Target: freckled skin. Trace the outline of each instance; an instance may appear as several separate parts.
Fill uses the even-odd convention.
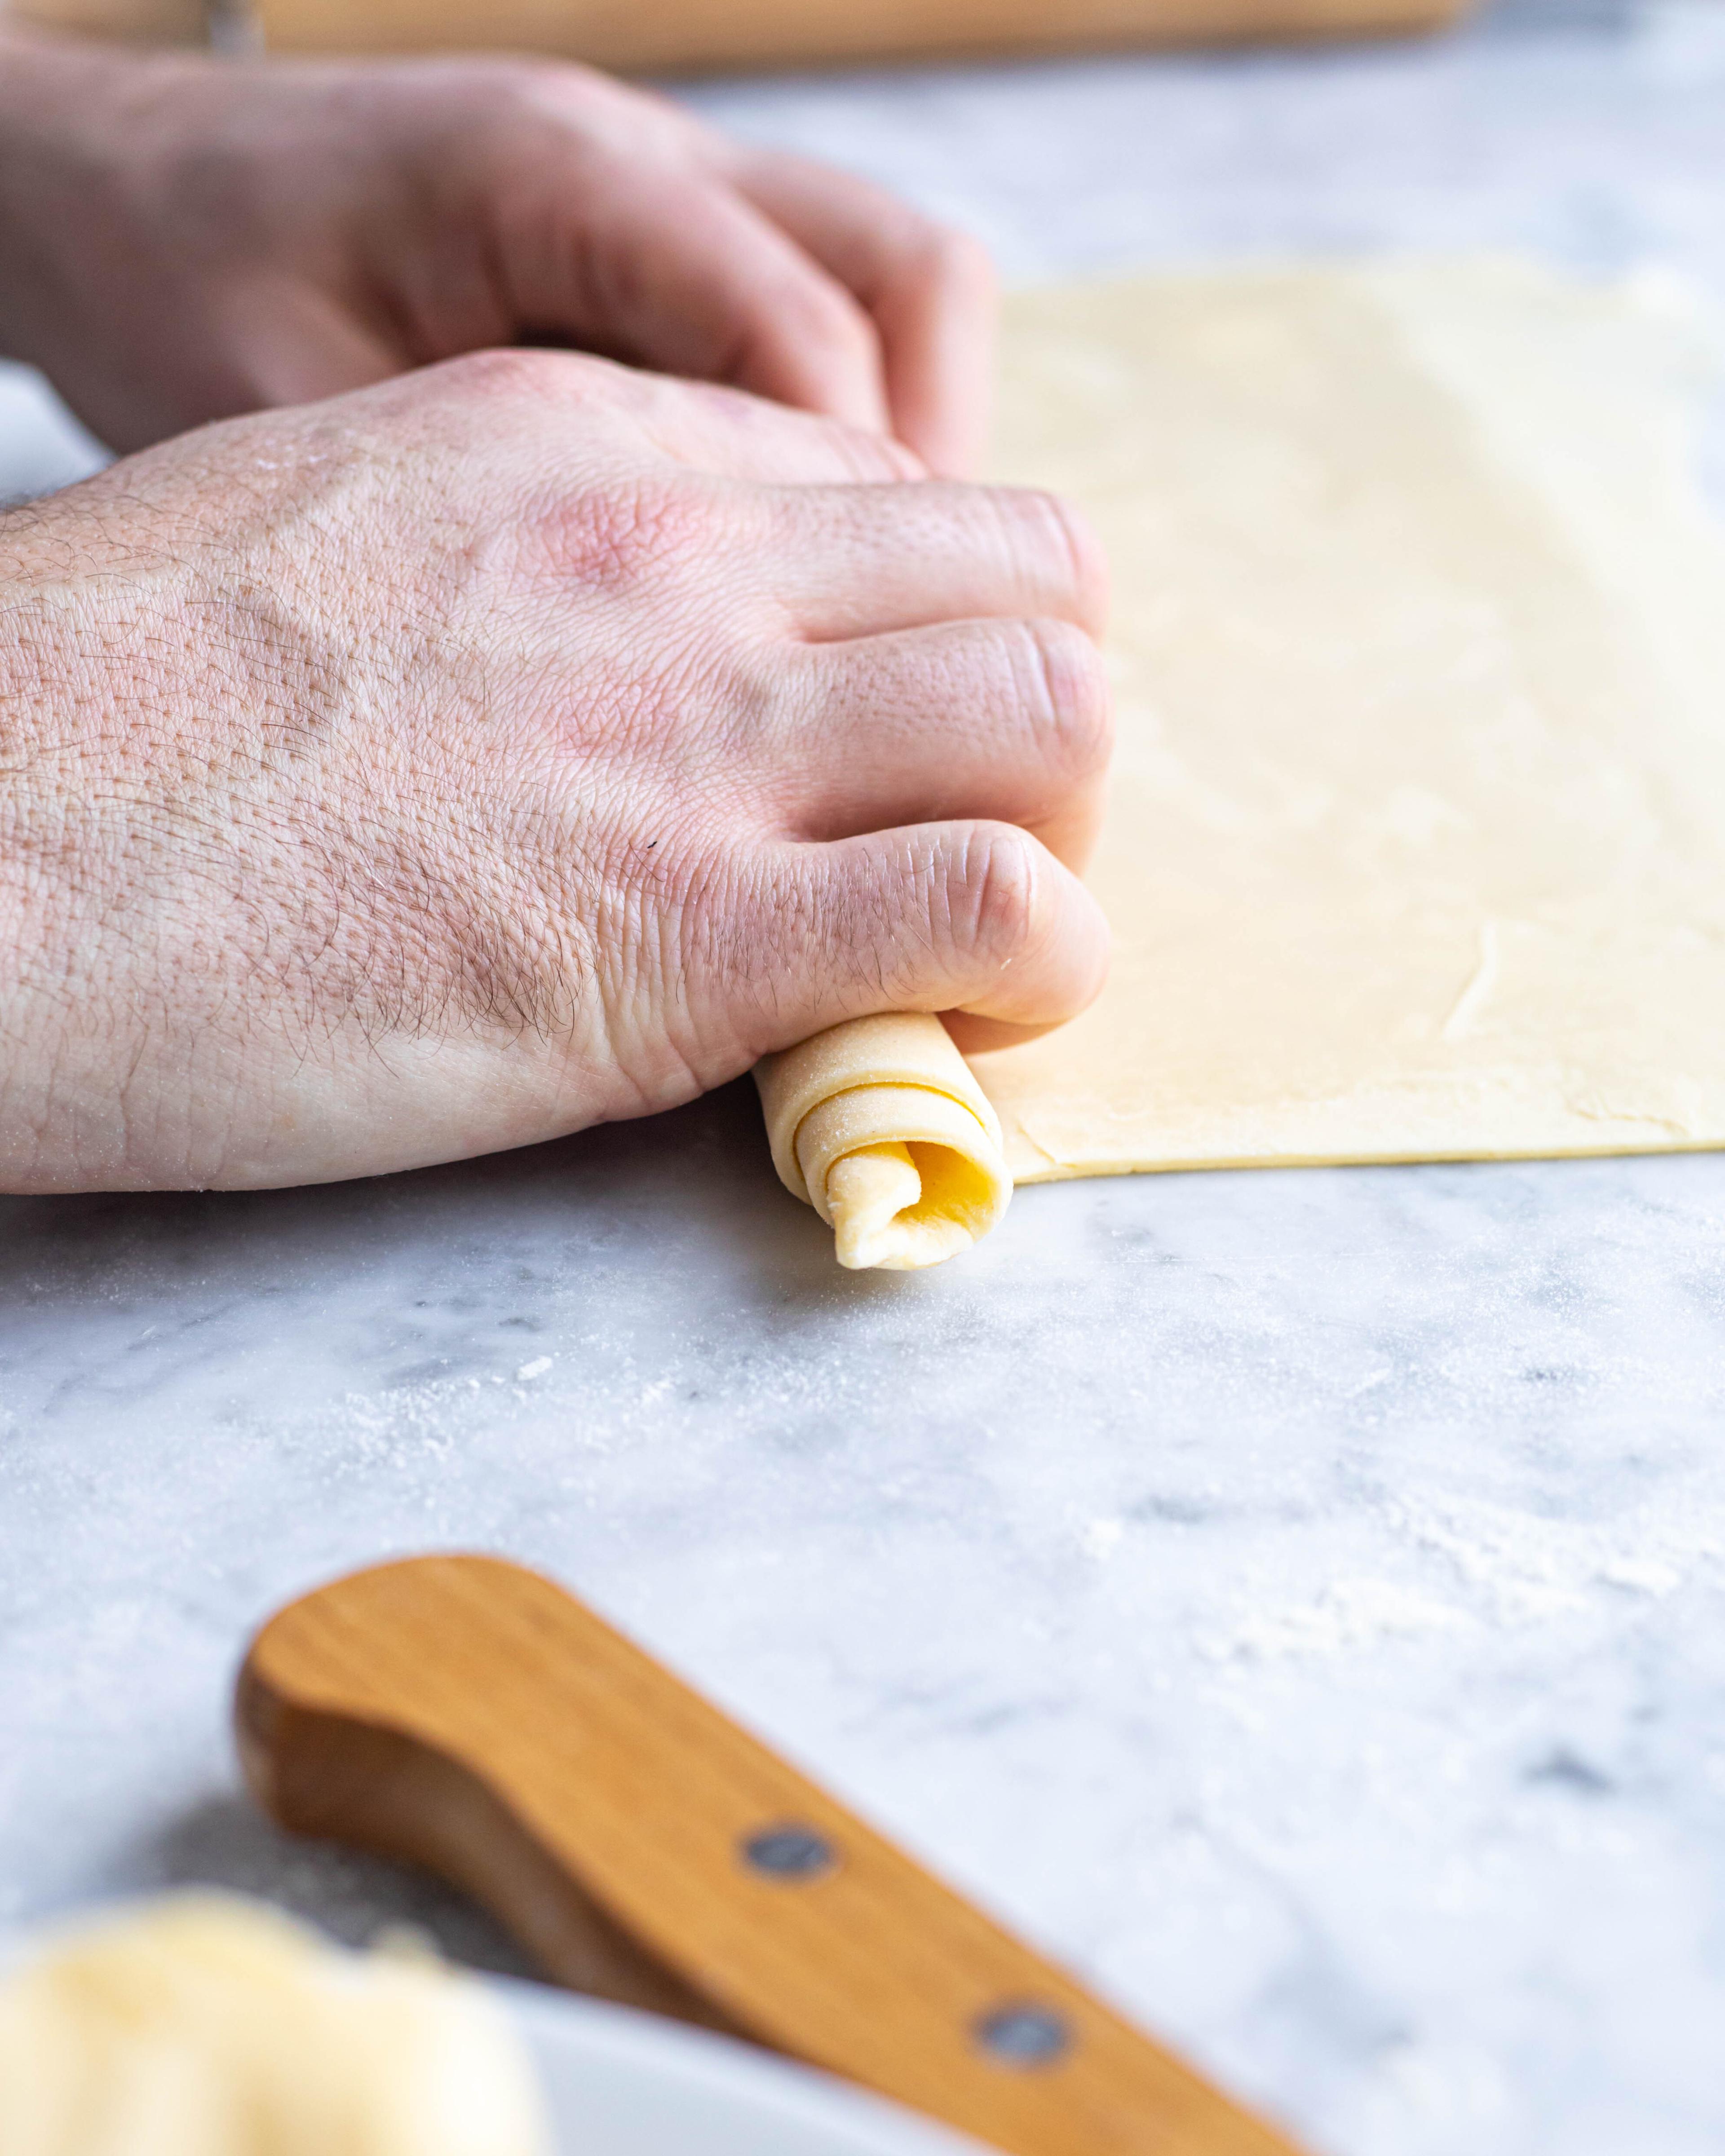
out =
[[[501,353],[459,361],[313,408],[224,423],[150,451],[0,523],[0,883],[8,932],[0,945],[0,1181],[13,1189],[266,1184],[367,1173],[506,1147],[678,1102],[828,1023],[885,1008],[960,1009],[1009,1028],[1060,1020],[1099,985],[1106,932],[1068,867],[1086,843],[1107,746],[1108,704],[1093,645],[1101,577],[1081,528],[1045,496],[906,478],[905,452],[837,424],[569,354]]]
[[[511,1146],[677,1102],[841,1017],[896,1008],[946,1010],[968,1045],[1070,1016],[1100,985],[1106,932],[1074,876],[1094,830],[1110,718],[1096,649],[1105,582],[1093,541],[1049,498],[959,484],[978,443],[988,372],[991,280],[976,248],[848,175],[724,142],[672,106],[578,69],[482,59],[330,68],[136,56],[0,29],[0,349],[42,366],[100,434],[133,454],[85,485],[0,518],[0,1188],[19,1190],[275,1184],[369,1173]],[[482,350],[528,338],[582,351]]]

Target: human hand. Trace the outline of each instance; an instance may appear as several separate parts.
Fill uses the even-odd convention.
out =
[[[1075,1014],[1100,985],[1106,929],[1070,869],[1089,842],[1107,747],[1108,700],[1094,642],[1104,595],[1095,542],[1050,497],[925,480],[894,444],[731,392],[662,380],[572,354],[498,352],[461,360],[315,407],[227,423],[150,451],[0,523],[0,1188],[18,1190],[274,1184],[364,1174],[506,1147],[675,1104],[840,1019],[892,1009],[968,1012],[973,1044]]]
[[[563,343],[673,374],[721,382],[903,439],[937,473],[963,476],[980,447],[988,399],[993,285],[983,250],[863,181],[812,162],[729,142],[671,103],[576,66],[459,57],[389,64],[223,63],[183,54],[144,57],[0,30],[0,348],[40,367],[97,436],[124,452],[220,416],[324,398],[438,359],[525,341]]]

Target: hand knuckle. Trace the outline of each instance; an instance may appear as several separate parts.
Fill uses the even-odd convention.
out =
[[[1059,493],[1029,489],[1020,493],[1017,499],[1033,545],[1063,562],[1068,584],[1078,608],[1087,622],[1099,619],[1106,604],[1108,585],[1108,564],[1101,543],[1088,520],[1075,505]]]
[[[515,347],[499,347],[467,354],[444,362],[442,369],[446,382],[459,396],[490,402],[509,400],[547,401],[567,392],[569,356],[550,352]]]
[[[1097,778],[1106,767],[1113,746],[1112,695],[1103,657],[1094,640],[1076,625],[1056,618],[1025,622],[1020,631],[1034,664],[1034,682],[1048,751],[1069,777],[1079,783]]]
[[[712,510],[706,491],[685,478],[637,475],[558,493],[534,519],[537,536],[558,578],[604,593],[619,593],[691,574],[711,555]]]
[[[465,118],[470,116],[502,132],[505,145],[518,147],[522,122],[555,116],[558,107],[590,88],[590,71],[569,63],[530,54],[505,55],[458,60],[449,64],[449,85]]]
[[[1036,941],[1042,908],[1042,891],[1035,844],[1027,834],[1009,824],[981,821],[969,828],[957,865],[952,921],[955,942],[983,962],[1004,966],[1021,956]]]

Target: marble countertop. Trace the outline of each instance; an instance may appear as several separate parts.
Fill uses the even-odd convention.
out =
[[[272,1194],[0,1203],[0,1927],[168,1881],[219,1881],[266,1893],[354,1937],[407,1916],[474,1962],[511,1967],[507,1943],[450,1895],[382,1865],[280,1839],[240,1796],[226,1731],[227,1691],[247,1631],[281,1599],[347,1566],[433,1546],[485,1546],[549,1568],[957,1880],[1332,2156],[1717,2156],[1725,2114],[1725,1158],[1183,1176],[1032,1189],[973,1259],[917,1278],[841,1276],[823,1231],[775,1185],[746,1089],[670,1116],[494,1160],[361,1185]],[[1441,44],[1289,56],[1108,61],[719,85],[692,94],[731,126],[855,162],[983,229],[1014,275],[1291,251],[1517,246],[1594,270],[1675,263],[1725,295],[1725,9],[1523,0]],[[0,377],[0,465],[8,485],[46,485],[94,454],[21,377]]]

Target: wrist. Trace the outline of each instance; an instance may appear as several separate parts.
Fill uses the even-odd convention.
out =
[[[0,576],[9,602],[0,619],[0,1191],[23,1191],[42,1188],[46,1152],[49,1107],[64,1029],[64,998],[54,995],[54,976],[63,975],[69,892],[55,901],[46,865],[58,850],[43,790],[44,777],[63,743],[76,685],[64,675],[68,653],[43,603],[45,594],[31,534],[34,514],[27,509],[0,517]]]
[[[162,710],[176,697],[175,680],[160,654],[174,639],[126,601],[110,613],[110,592],[140,565],[114,542],[112,518],[89,513],[82,489],[0,516],[0,1192],[49,1192],[123,1186],[127,1182],[128,1106],[122,1075],[151,1029],[148,968],[130,989],[127,957],[160,938],[149,910],[148,863],[162,823],[161,798],[147,779]]]
[[[64,311],[75,265],[116,244],[115,182],[122,167],[148,169],[149,113],[188,74],[210,64],[190,54],[127,50],[0,23],[0,355],[41,365],[53,346],[58,316]]]

